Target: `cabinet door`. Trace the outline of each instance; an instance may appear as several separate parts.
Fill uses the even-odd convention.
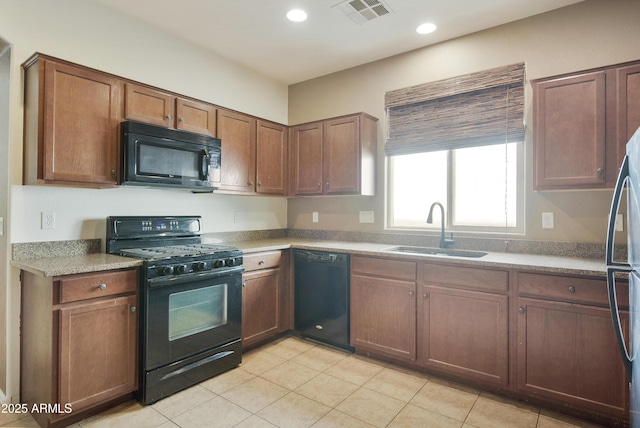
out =
[[[421,342],[421,359],[423,364],[429,367],[489,384],[506,387],[508,382],[508,296],[433,286],[421,286],[420,304],[421,330],[419,338]]]
[[[279,325],[281,308],[280,304],[281,288],[281,280],[280,269],[265,269],[244,274],[243,299],[242,337],[244,347],[268,338],[276,334],[281,330]]]
[[[286,126],[258,120],[257,122],[256,143],[256,191],[260,193],[280,195],[286,195],[286,190],[287,130]]]
[[[533,299],[519,298],[518,302],[519,312],[517,316],[518,334],[518,388],[523,391],[538,396],[571,404],[582,408],[620,417],[625,416],[628,384],[614,334],[610,313],[608,309]],[[628,324],[628,313],[622,312],[621,318],[625,331]]]
[[[352,275],[350,287],[351,304],[351,345],[412,362],[416,359],[416,284],[412,282],[376,278],[366,276]]]
[[[170,128],[174,127],[174,96],[149,88],[129,83],[126,84],[125,107],[125,118],[128,119],[153,124]]]
[[[217,137],[221,139],[221,183],[220,190],[235,192],[250,193],[255,191],[255,160],[256,150],[255,145],[256,139],[256,121],[252,117],[219,108],[217,122]]]
[[[605,168],[605,126],[606,122],[605,93],[605,71],[598,72],[534,83],[534,188],[538,190],[568,188],[603,187],[606,181]]]
[[[617,108],[618,161],[617,165],[620,165],[626,152],[626,144],[640,126],[640,63],[617,69]]]
[[[356,116],[329,120],[324,123],[324,142],[323,149],[324,153],[323,166],[324,189],[323,194],[346,194],[359,193],[360,189],[360,118]]]
[[[116,185],[119,174],[119,149],[118,126],[121,115],[121,82],[113,77],[96,72],[46,60],[45,65],[44,120],[42,158],[39,176],[46,181],[70,182],[103,185]]]
[[[321,122],[316,122],[309,124],[293,127],[290,133],[291,161],[292,185],[292,191],[293,195],[318,195],[322,194],[322,186],[323,142],[323,126]]]
[[[216,109],[213,105],[180,98],[176,98],[176,109],[175,128],[183,130],[208,135],[214,137],[216,133]]]
[[[137,386],[137,313],[135,309],[137,297],[133,295],[111,299],[102,299],[85,304],[64,306],[60,309],[59,352],[59,380],[58,395],[60,403],[71,403],[74,412],[122,395],[135,390]]]

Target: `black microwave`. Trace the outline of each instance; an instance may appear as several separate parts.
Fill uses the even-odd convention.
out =
[[[138,185],[190,189],[196,191],[211,191],[220,186],[221,144],[220,139],[200,134],[178,130],[164,128],[159,126],[131,121],[121,122],[122,163],[121,168],[122,174],[121,181],[122,185]]]

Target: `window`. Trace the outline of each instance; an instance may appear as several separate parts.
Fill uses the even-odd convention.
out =
[[[395,156],[389,157],[389,199],[389,228],[417,229],[440,228],[440,210],[435,210],[433,224],[425,223],[432,202],[441,202],[445,208],[445,226],[452,231],[470,231],[522,233],[524,220],[523,210],[522,143],[491,145]]]
[[[420,229],[441,227],[440,210],[435,210],[433,224],[427,224],[426,220],[432,203],[439,202],[445,207],[444,223],[448,229],[456,231],[475,231],[509,233],[524,233],[523,173],[523,157],[524,63],[502,67],[392,91],[385,93],[385,106],[387,110],[387,135],[385,150],[389,160],[388,189],[388,227]]]

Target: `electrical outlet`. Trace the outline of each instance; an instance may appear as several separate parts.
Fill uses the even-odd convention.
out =
[[[318,212],[313,212],[312,215],[312,222],[314,223],[318,223],[319,219],[318,216]]]
[[[359,222],[362,223],[374,223],[374,211],[360,211],[359,214]]]
[[[43,212],[45,211],[41,212],[41,229],[46,230],[50,230],[55,229],[55,212]]]
[[[0,236],[3,236],[4,234],[4,218],[2,217],[0,217]]]
[[[552,212],[543,212],[542,215],[542,228],[545,229],[554,229],[554,213]]]

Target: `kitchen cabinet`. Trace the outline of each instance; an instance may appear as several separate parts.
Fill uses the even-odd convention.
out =
[[[341,195],[348,194],[375,195],[375,171],[377,136],[377,119],[364,113],[360,113],[292,127],[290,132],[291,148],[291,179],[293,195]]]
[[[122,81],[110,75],[42,55],[37,53],[23,64],[25,73],[24,146],[23,184],[50,184],[89,187],[113,187],[118,184],[120,164],[119,133],[118,126],[122,118]]]
[[[640,125],[640,63],[631,63],[567,75],[532,81],[534,116],[533,132],[534,140],[534,190],[542,190],[613,187],[627,142],[631,135]]]
[[[351,256],[350,292],[350,311],[351,315],[350,336],[350,343],[354,347],[406,361],[416,361],[416,263],[370,257]]]
[[[221,155],[221,174],[222,182],[219,191],[228,193],[251,194],[255,193],[286,196],[286,175],[287,138],[286,126],[258,119],[248,115],[219,108],[218,114],[217,137],[222,140]]]
[[[288,252],[282,251],[269,251],[244,256],[244,264],[242,306],[243,304],[242,331],[243,348],[262,343],[291,328],[291,302],[292,294],[290,289]]]
[[[255,189],[255,161],[256,121],[254,117],[223,109],[219,109],[217,119],[217,137],[222,140],[221,153],[221,185],[219,190],[237,193],[253,193]]]
[[[216,136],[216,107],[210,104],[184,98],[149,87],[132,83],[125,83],[125,119],[143,122],[212,136]]]
[[[283,196],[287,194],[287,186],[288,132],[286,126],[262,120],[257,120],[256,129],[256,192],[262,194],[270,194]]]
[[[509,383],[509,358],[508,275],[507,271],[424,263],[420,267],[419,297],[418,295],[419,328],[418,337],[420,362],[428,368],[478,381],[493,386],[507,387]]]
[[[621,419],[628,416],[628,386],[615,338],[608,305],[606,280],[598,279],[518,272],[517,325],[517,389],[533,396],[587,411]],[[628,307],[628,284],[618,282],[618,294],[621,307]],[[622,310],[621,319],[626,334],[628,326],[628,312]]]
[[[137,334],[138,330],[137,296],[138,269],[128,269],[52,277],[44,277],[22,271],[21,338],[21,402],[30,406],[42,403],[60,403],[60,412],[44,413],[33,413],[34,417],[41,426],[72,423],[109,403],[129,399],[138,384],[137,362],[138,358]],[[72,412],[65,413],[66,404],[71,406]]]

